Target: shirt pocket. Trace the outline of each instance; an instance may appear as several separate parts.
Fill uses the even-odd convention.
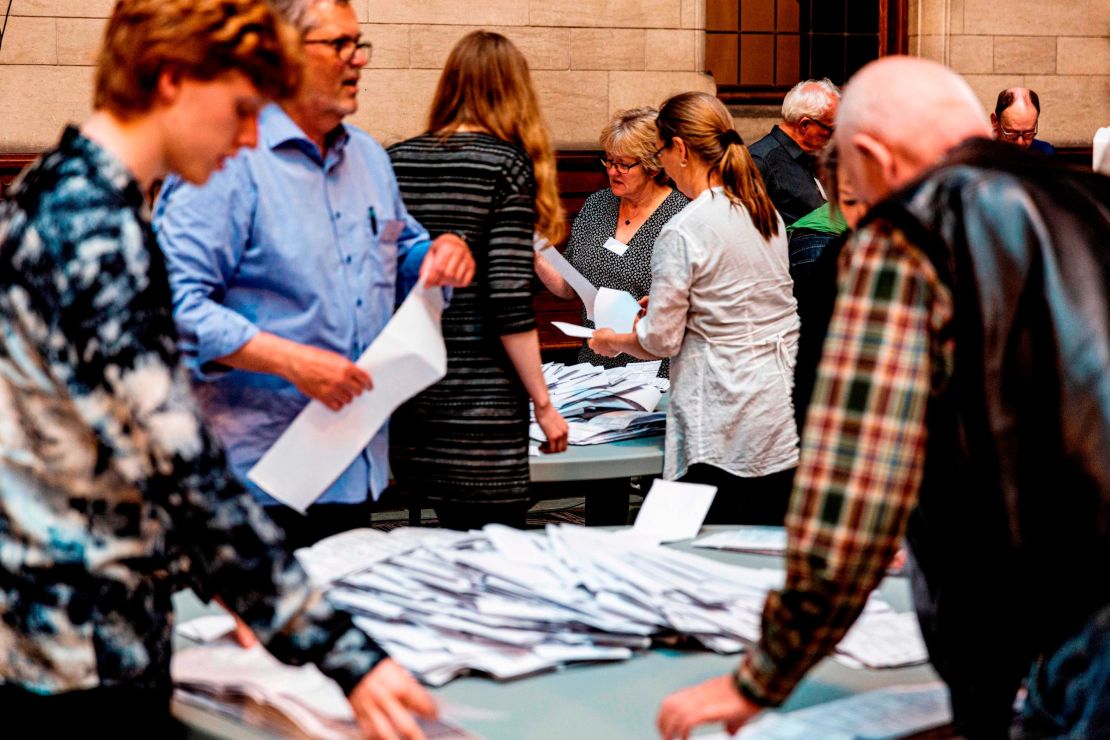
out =
[[[390,287],[396,284],[398,265],[398,240],[403,230],[404,222],[396,219],[384,219],[376,221],[371,210],[370,221],[371,248],[369,254],[369,259],[372,270],[372,284],[379,287]]]

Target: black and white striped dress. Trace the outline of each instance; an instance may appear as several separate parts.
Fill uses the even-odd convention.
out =
[[[445,232],[457,232],[466,238],[478,266],[472,285],[456,290],[442,320],[448,359],[447,376],[396,410],[390,425],[391,466],[394,476],[404,489],[427,498],[430,502],[520,505],[528,499],[528,396],[499,339],[503,335],[529,331],[536,327],[532,304],[533,266],[532,245],[535,187],[532,161],[521,148],[483,133],[457,133],[445,139],[428,134],[393,145],[389,150],[403,199],[409,212],[423,224],[433,238]]]

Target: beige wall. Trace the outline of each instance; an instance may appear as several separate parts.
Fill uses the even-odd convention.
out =
[[[1096,129],[1110,124],[1110,0],[910,0],[910,53],[942,61],[964,75],[988,111],[993,110],[998,91],[1021,84],[1038,92],[1042,107],[1039,137],[1056,145],[1089,145]]]
[[[520,45],[530,61],[558,147],[594,147],[598,131],[613,109],[657,103],[671,93],[689,89],[712,89],[712,79],[702,74],[705,0],[353,0],[367,36],[375,45],[374,58],[363,76],[362,109],[353,119],[387,143],[418,133],[439,69],[454,41],[471,28],[484,27],[504,32]],[[1095,129],[1110,122],[1110,0],[910,0],[910,52],[945,62],[964,75],[989,109],[999,89],[1021,84],[1037,89],[1042,101],[1041,137],[1058,145],[1088,144]],[[15,0],[0,59],[0,152],[34,151],[51,144],[63,123],[87,116],[92,64],[98,39],[114,0]],[[738,110],[737,127],[750,142],[767,131],[776,117],[773,108]]]
[[[352,119],[388,144],[419,132],[441,67],[452,45],[462,34],[479,27],[503,32],[519,45],[530,61],[544,109],[559,147],[594,146],[600,129],[612,110],[661,102],[668,94],[690,89],[714,90],[711,78],[698,72],[703,65],[704,0],[353,0],[366,37],[374,43],[373,60],[362,77],[361,111]],[[81,120],[89,111],[91,64],[113,0],[15,0],[0,56],[0,152],[35,151],[52,144],[64,122]]]

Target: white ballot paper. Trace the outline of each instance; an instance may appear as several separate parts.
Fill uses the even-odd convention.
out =
[[[656,479],[644,500],[635,522],[632,531],[636,535],[657,543],[663,543],[692,538],[697,535],[717,491],[715,486]]]
[[[562,332],[567,335],[572,337],[589,338],[593,336],[594,330],[586,327],[559,321],[552,321],[551,323]]]
[[[594,320],[595,300],[598,292],[597,288],[568,262],[558,250],[554,248],[548,240],[536,235],[533,242],[534,251],[540,253],[548,262],[568,283],[583,302],[588,320]]]
[[[594,307],[594,315],[592,319],[597,328],[611,328],[616,334],[632,332],[634,322],[640,310],[639,303],[630,293],[602,287],[598,289]]]
[[[442,289],[418,286],[413,289],[387,325],[356,363],[370,374],[374,388],[362,393],[340,411],[332,411],[318,401],[311,401],[248,474],[249,479],[275,498],[302,512],[342,473],[388,419],[394,408],[446,375],[446,353],[440,322],[443,306]]]
[[[1092,162],[1094,171],[1106,174],[1110,174],[1110,127],[1104,127],[1097,130],[1093,140],[1092,153]]]
[[[812,737],[827,740],[877,740],[912,735],[947,724],[952,719],[947,688],[941,681],[928,684],[897,686],[874,690],[790,712],[767,712],[741,729],[733,738],[737,740],[807,740]],[[721,733],[699,736],[699,740],[723,740],[727,735]]]

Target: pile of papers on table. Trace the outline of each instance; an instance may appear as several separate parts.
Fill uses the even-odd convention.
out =
[[[171,670],[176,689],[175,700],[233,720],[273,736],[284,737],[306,735],[314,738],[344,740],[361,737],[352,709],[338,685],[326,677],[313,665],[294,667],[280,663],[259,645],[246,650],[228,638],[178,651],[172,659]],[[428,721],[416,719],[428,740],[475,737],[446,721]],[[227,616],[228,628],[232,627],[231,618]]]
[[[669,389],[669,380],[657,377],[660,361],[630,363],[626,367],[608,369],[586,363],[567,365],[560,363],[546,363],[543,368],[552,403],[569,424],[569,443],[575,445],[598,444],[624,439],[661,434],[664,430],[666,413],[656,410],[664,393]],[[530,436],[541,443],[546,437],[533,419]]]
[[[375,545],[361,548],[373,560],[337,569],[312,564],[318,547],[297,554],[317,578],[335,578],[327,593],[331,602],[355,615],[355,622],[380,642],[390,655],[427,683],[438,686],[471,671],[506,680],[580,661],[625,660],[659,640],[694,642],[719,653],[734,653],[758,638],[761,612],[768,591],[783,584],[783,571],[731,565],[657,545],[633,532],[611,532],[563,524],[549,525],[545,531],[521,531],[495,525],[470,533],[404,528],[388,533],[371,530],[356,530]],[[875,596],[841,647],[844,660],[853,666],[883,667],[925,662],[925,649],[912,614],[898,614]],[[346,532],[348,552],[354,534]]]

